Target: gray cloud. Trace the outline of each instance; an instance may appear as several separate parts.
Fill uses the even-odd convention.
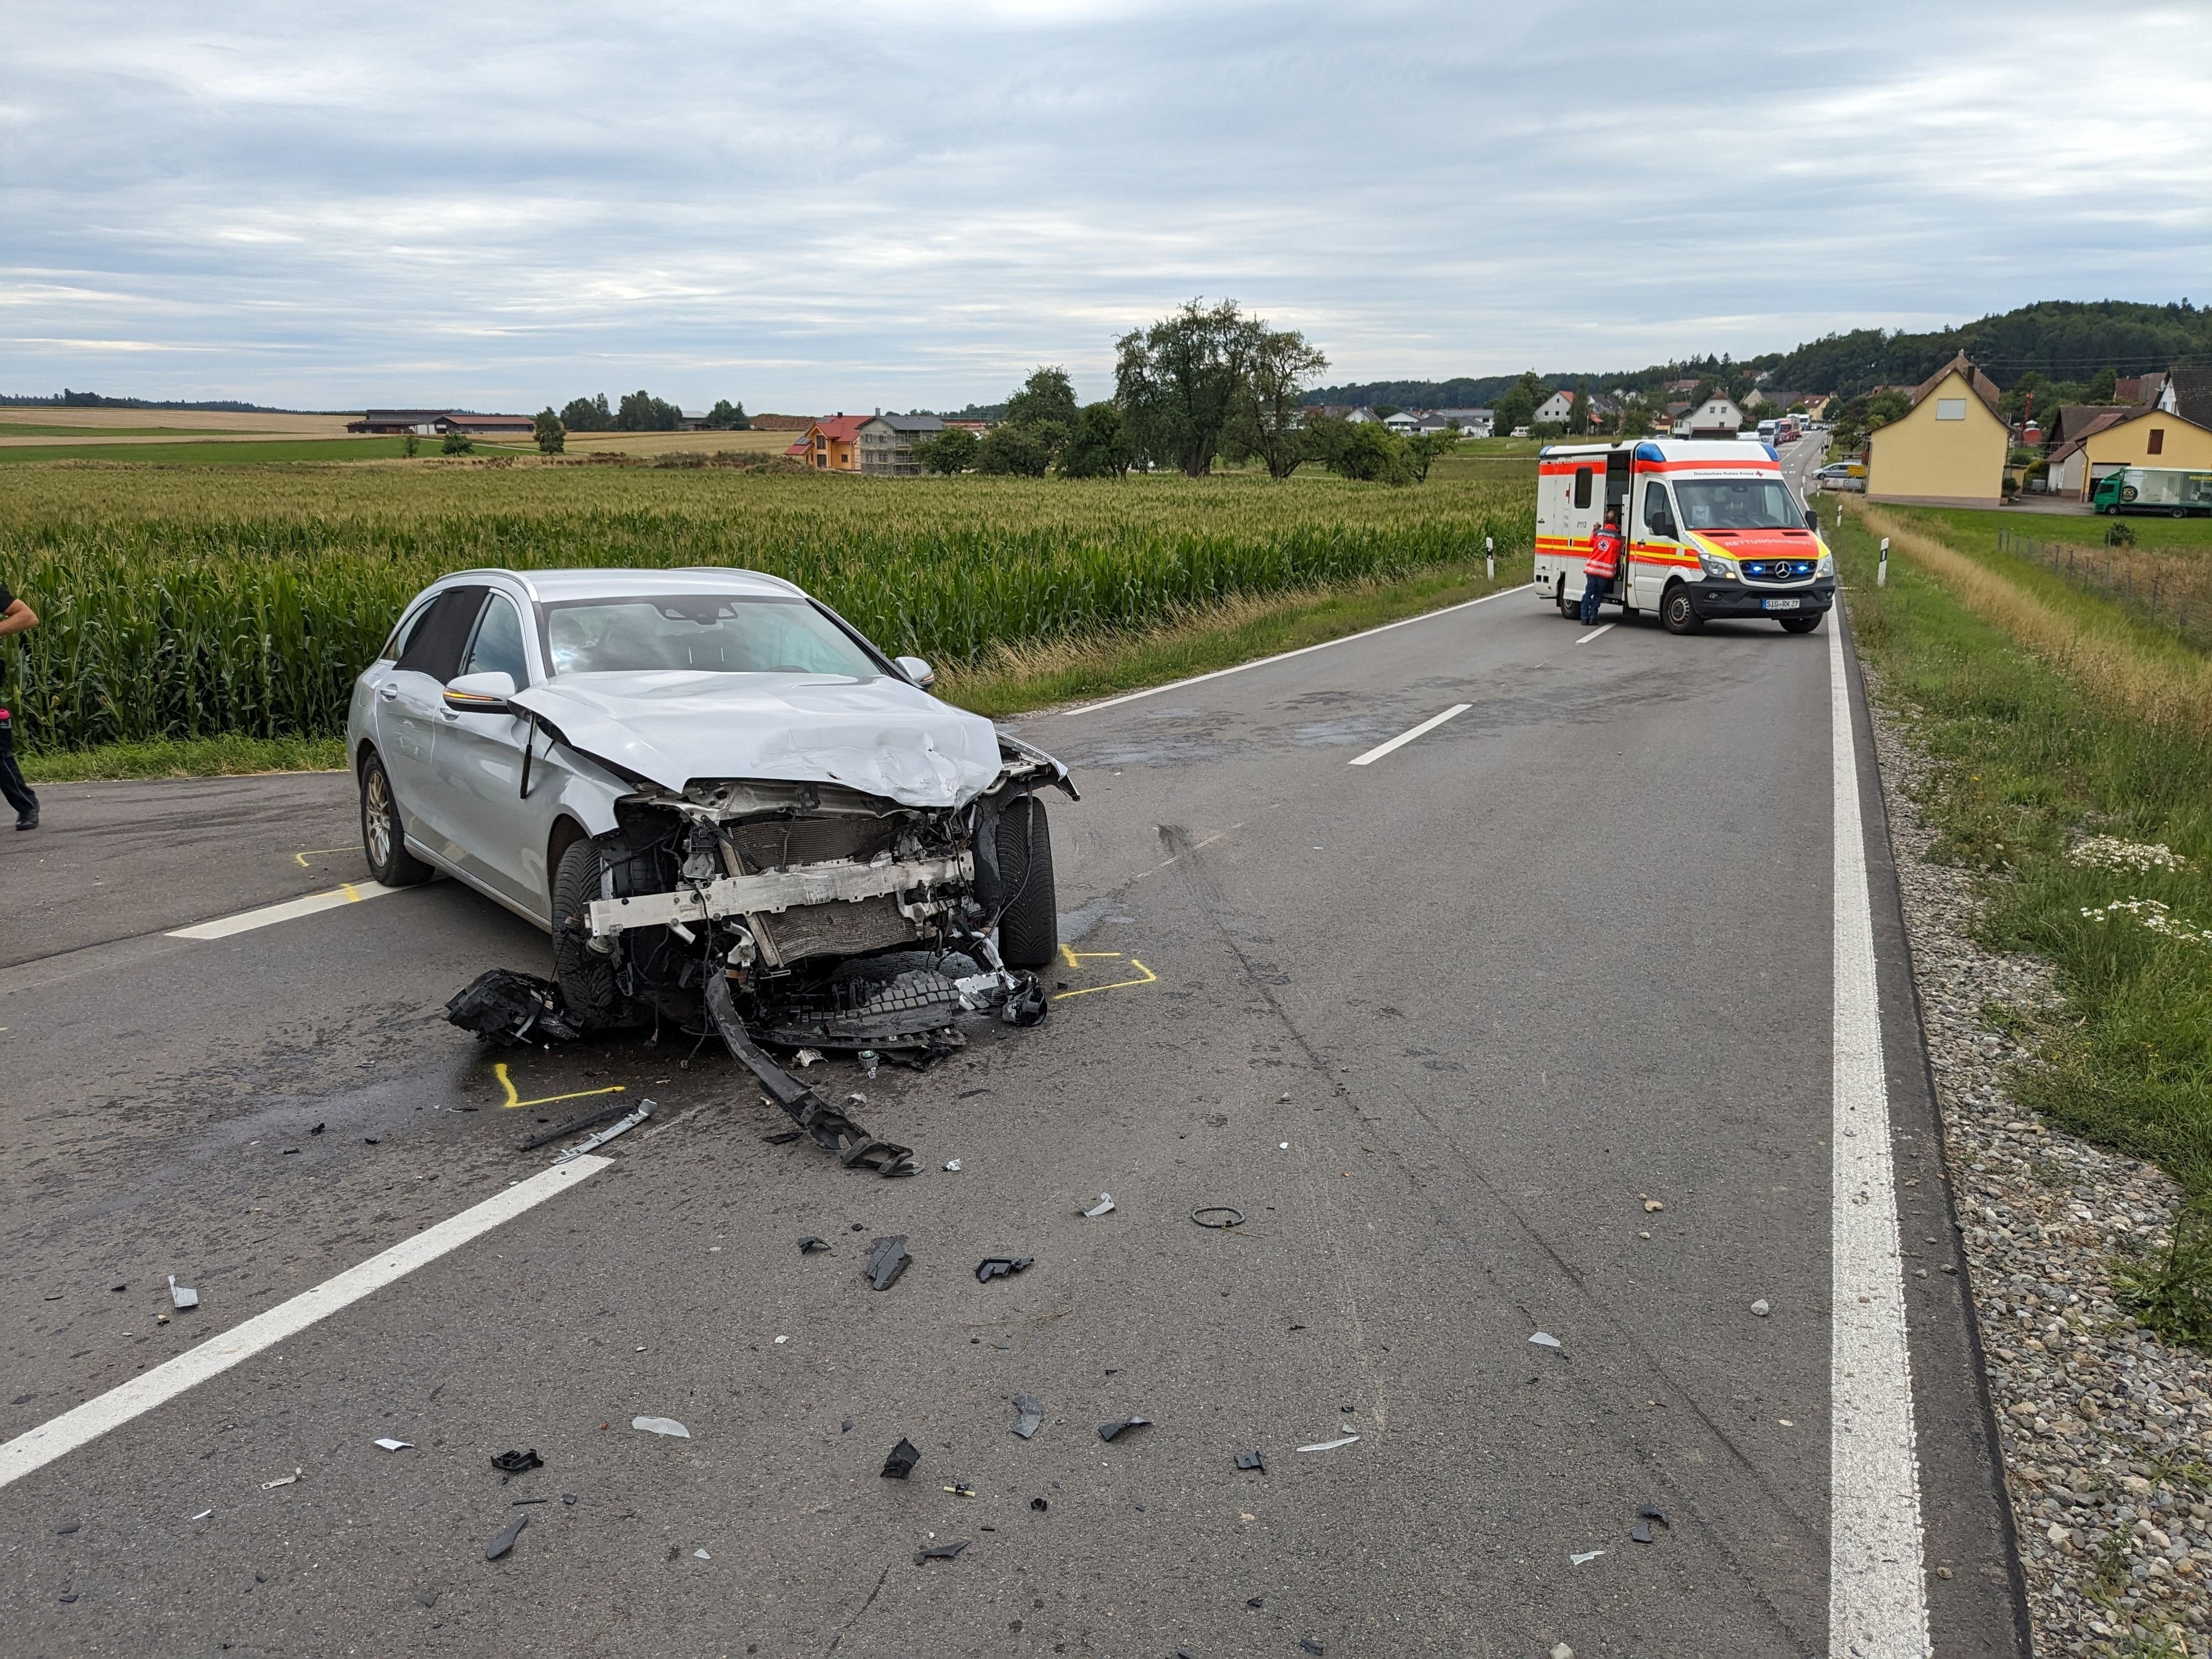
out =
[[[519,408],[641,384],[684,402],[811,410],[993,398],[1037,361],[1066,362],[1086,394],[1106,389],[1114,335],[1193,294],[1228,295],[1322,343],[1343,378],[1632,364],[1686,351],[1771,349],[1842,326],[1926,326],[2043,297],[2178,299],[2212,265],[2212,78],[2197,6],[1865,7],[1847,15],[1582,5],[971,5],[937,11],[867,0],[829,12],[696,4],[385,8],[342,15],[294,7],[24,9],[0,47],[0,389],[77,386],[326,405],[418,400]]]

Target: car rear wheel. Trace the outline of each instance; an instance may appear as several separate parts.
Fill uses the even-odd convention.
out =
[[[553,971],[568,1013],[586,1030],[622,1024],[627,1003],[617,982],[614,958],[590,948],[586,906],[602,896],[602,852],[598,842],[584,837],[573,842],[562,853],[553,881]]]
[[[1050,964],[1058,952],[1056,902],[1048,826],[1043,804],[1031,796],[1012,803],[1000,817],[996,841],[998,875],[1004,900],[998,923],[1000,954],[1010,967],[1034,969]]]
[[[361,821],[363,851],[372,878],[382,885],[392,887],[419,884],[428,880],[434,872],[431,866],[412,855],[404,845],[404,828],[387,773],[380,757],[373,750],[365,757],[360,770]]]
[[[1554,602],[1562,617],[1571,619],[1578,616],[1578,606],[1577,602],[1569,599],[1566,589],[1567,586],[1566,577],[1563,574],[1559,579],[1554,597]]]
[[[1819,615],[1778,618],[1780,627],[1787,633],[1798,635],[1812,633],[1820,626],[1822,617]]]
[[[1702,629],[1704,620],[1696,613],[1688,589],[1679,584],[1668,590],[1662,600],[1661,610],[1662,623],[1667,632],[1680,635],[1695,634]]]

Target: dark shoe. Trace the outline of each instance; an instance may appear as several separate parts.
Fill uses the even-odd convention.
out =
[[[40,816],[38,809],[34,807],[28,811],[19,816],[15,825],[16,831],[27,831],[39,828]]]

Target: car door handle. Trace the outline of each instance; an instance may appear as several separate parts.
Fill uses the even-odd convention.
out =
[[[394,684],[387,684],[379,687],[379,695],[381,699],[388,702],[396,700],[398,696],[398,687]]]

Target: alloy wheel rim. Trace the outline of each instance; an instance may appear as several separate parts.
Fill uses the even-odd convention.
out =
[[[392,846],[392,830],[388,787],[381,769],[371,773],[365,799],[365,807],[370,855],[373,862],[380,867],[388,860]]]

